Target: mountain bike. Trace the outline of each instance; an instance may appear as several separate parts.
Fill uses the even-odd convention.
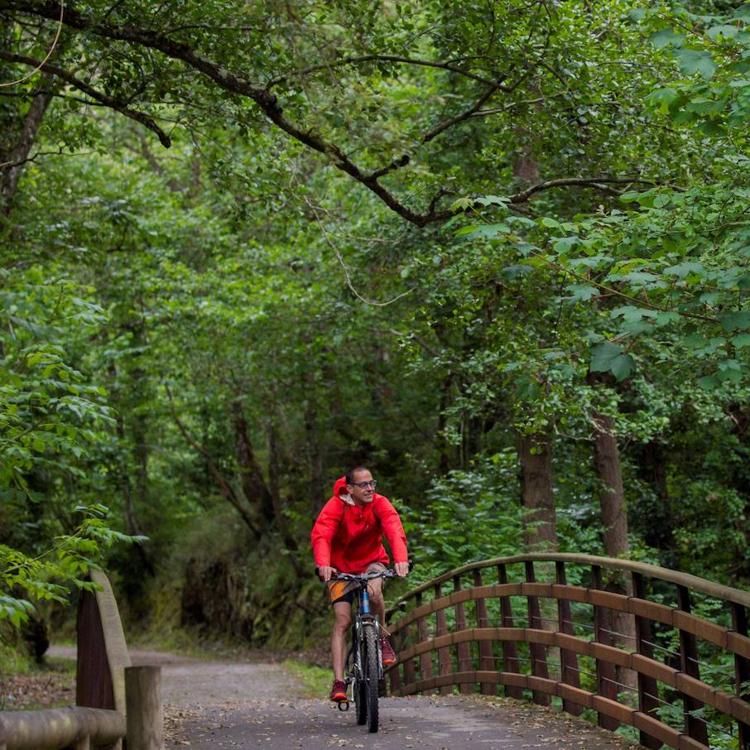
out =
[[[352,631],[351,646],[347,655],[345,680],[348,688],[351,687],[351,695],[356,708],[356,720],[359,725],[367,724],[369,732],[374,733],[378,731],[379,721],[379,684],[384,676],[381,647],[381,629],[377,617],[371,613],[367,585],[370,580],[377,578],[393,578],[397,574],[391,569],[357,575],[338,573],[333,576],[333,580],[357,583],[358,609],[352,623]],[[350,702],[339,703],[339,710],[348,711]]]

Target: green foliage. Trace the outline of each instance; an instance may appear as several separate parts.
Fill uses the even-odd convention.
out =
[[[513,554],[522,546],[522,513],[517,498],[513,455],[506,452],[495,456],[483,466],[470,471],[454,471],[434,482],[427,494],[427,503],[423,510],[409,512],[406,527],[416,565],[412,578],[416,581],[427,580],[446,571],[474,561]]]
[[[525,546],[517,449],[521,437],[550,439],[560,549],[603,552],[598,500],[603,490],[592,461],[593,416],[602,413],[615,419],[631,521],[631,554],[736,583],[749,576],[747,438],[750,335],[747,199],[748,16],[695,3],[571,2],[444,5],[430,0],[377,9],[358,3],[116,3],[78,2],[80,17],[160,34],[218,66],[213,78],[144,38],[115,41],[91,30],[69,29],[55,59],[102,93],[151,120],[81,103],[81,93],[59,79],[3,225],[0,399],[0,543],[6,570],[0,606],[6,620],[20,623],[36,600],[61,600],[95,560],[107,564],[138,622],[178,627],[189,566],[209,578],[223,564],[232,593],[208,591],[233,607],[208,623],[256,643],[295,644],[324,599],[309,570],[308,530],[334,478],[353,463],[368,462],[406,520],[420,580],[473,560],[518,552]],[[8,11],[9,48],[38,52],[50,23]],[[37,84],[28,83],[2,100],[7,134],[21,133]],[[449,218],[417,229],[394,215],[393,206]],[[225,88],[241,74],[268,99]],[[157,147],[153,130],[169,131],[170,151]],[[271,119],[258,107],[272,97],[278,108]],[[157,608],[148,586],[169,590]]]

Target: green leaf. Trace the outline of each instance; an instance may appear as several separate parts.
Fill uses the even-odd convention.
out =
[[[658,49],[661,49],[669,46],[676,47],[681,47],[685,40],[684,35],[676,33],[670,29],[663,29],[653,34],[650,38],[650,43]]]
[[[646,317],[653,317],[654,313],[652,310],[628,305],[615,308],[611,311],[611,317],[620,317],[629,322],[639,321]]]
[[[560,222],[553,218],[549,217],[543,217],[540,221],[541,226],[548,228],[552,228],[556,229],[561,227]]]
[[[712,390],[716,388],[720,383],[720,382],[716,375],[710,375],[708,376],[704,376],[698,379],[698,384],[701,389],[706,390]]]
[[[750,334],[746,333],[735,335],[731,340],[731,343],[738,348],[742,348],[750,346]]]
[[[719,380],[723,382],[729,382],[737,384],[742,381],[743,372],[741,364],[737,360],[729,359],[718,363],[719,372],[718,375]]]
[[[510,199],[503,196],[487,195],[485,196],[480,196],[475,199],[475,203],[484,206],[496,205],[501,206],[506,206],[510,203]]]
[[[614,360],[611,366],[611,371],[617,380],[620,381],[628,377],[634,368],[635,362],[633,358],[628,354],[623,354]]]
[[[657,313],[655,320],[655,324],[660,327],[663,326],[680,321],[681,317],[678,313],[665,311]]]
[[[592,347],[591,354],[590,368],[592,372],[611,372],[618,381],[624,379],[631,373],[635,363],[632,357],[624,352],[624,350],[619,345],[609,342],[604,342]]]
[[[462,236],[468,239],[493,239],[500,235],[509,233],[511,230],[507,224],[503,223],[477,226],[468,226],[461,229],[456,232],[457,238]]]
[[[707,81],[713,77],[716,71],[717,67],[710,54],[706,51],[687,49],[679,49],[674,52],[680,69],[685,75],[699,74]]]
[[[679,278],[684,278],[692,273],[701,273],[704,269],[703,265],[698,262],[688,261],[664,269],[663,273],[676,276]]]
[[[571,284],[566,287],[566,290],[571,294],[565,299],[572,301],[587,301],[600,294],[598,288],[588,284]]]
[[[743,330],[750,329],[750,311],[739,311],[733,312],[725,313],[719,317],[722,327],[729,332],[735,330]]]
[[[739,29],[735,26],[724,24],[710,27],[705,33],[713,40],[724,39],[733,39],[737,36]]]
[[[555,241],[552,248],[557,252],[563,254],[580,243],[580,238],[577,236],[569,236],[567,237],[561,238]]]
[[[628,11],[626,16],[631,23],[637,24],[641,22],[646,16],[646,10],[642,8],[638,8]]]

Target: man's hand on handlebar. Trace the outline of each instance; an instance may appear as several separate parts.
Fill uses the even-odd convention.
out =
[[[395,563],[394,567],[396,574],[400,577],[404,577],[408,574],[409,570],[409,562],[402,562],[400,563]]]
[[[319,576],[322,581],[326,582],[330,581],[333,576],[336,572],[336,569],[330,566],[319,566],[317,570]]]

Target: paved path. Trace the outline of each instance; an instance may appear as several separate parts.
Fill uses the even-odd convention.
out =
[[[356,723],[353,707],[348,713],[340,712],[327,701],[300,698],[296,682],[281,665],[258,662],[225,662],[193,660],[156,652],[132,651],[132,662],[162,665],[162,693],[165,706],[166,750],[189,747],[193,750],[289,750],[329,750],[337,748],[365,748],[372,750],[523,750],[550,748],[562,750],[623,750],[630,747],[622,738],[562,713],[524,703],[473,696],[423,696],[381,699],[380,730],[376,735]],[[56,648],[53,653],[74,657],[74,650]]]
[[[523,750],[535,748],[548,748],[563,750],[622,750],[628,745],[621,739],[580,720],[566,719],[563,715],[536,707],[501,701],[491,702],[464,696],[394,698],[382,700],[380,731],[374,735],[355,723],[353,711],[344,714],[322,701],[300,700],[273,701],[267,700],[224,706],[217,705],[187,712],[171,736],[167,749],[189,746],[194,750],[250,749],[265,748],[319,750],[335,748],[366,748],[370,750],[400,750],[411,748],[422,750]]]

